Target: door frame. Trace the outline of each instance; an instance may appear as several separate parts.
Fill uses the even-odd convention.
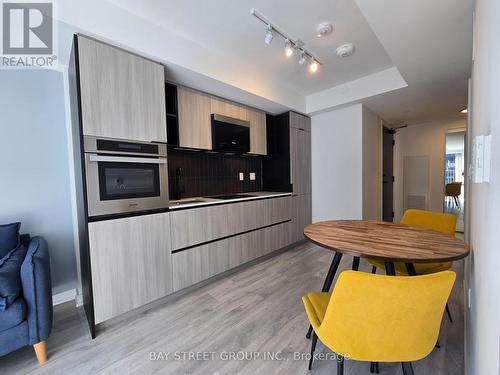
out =
[[[442,196],[443,212],[445,212],[446,208],[446,201],[445,203],[446,195],[446,146],[446,136],[449,134],[460,133],[464,133],[464,157],[463,155],[464,163],[464,168],[463,172],[464,174],[463,193],[463,197],[464,203],[462,208],[464,212],[463,216],[464,220],[464,232],[465,234],[466,218],[466,209],[468,181],[468,156],[467,143],[468,145],[467,127],[460,127],[458,128],[446,129],[444,133],[444,145],[443,176],[443,192]]]

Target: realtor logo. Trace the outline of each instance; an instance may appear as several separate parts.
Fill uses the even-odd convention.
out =
[[[53,6],[52,2],[4,2],[2,5],[2,67],[53,67],[57,58],[54,54],[54,43]]]

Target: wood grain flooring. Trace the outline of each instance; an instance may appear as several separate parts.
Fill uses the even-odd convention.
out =
[[[48,341],[49,361],[43,365],[38,365],[32,348],[27,347],[0,358],[0,374],[198,374],[202,375],[251,374],[336,374],[336,366],[332,360],[316,361],[311,372],[307,371],[307,359],[293,360],[293,352],[305,354],[309,352],[310,341],[305,339],[308,323],[300,297],[310,291],[320,289],[334,253],[306,243],[234,273],[225,276],[194,290],[159,303],[150,309],[111,323],[100,330],[96,339],[91,340],[84,320],[71,303],[56,306],[54,318],[54,330]],[[450,307],[455,320],[453,324],[444,318],[440,338],[441,348],[433,351],[427,358],[414,364],[415,374],[463,375],[463,324],[462,261],[454,263],[458,276],[450,301]],[[224,361],[219,358],[225,353],[238,351],[251,352],[280,352],[283,360],[240,360]],[[174,352],[199,352],[203,351],[214,352],[215,360],[174,360]],[[369,363],[346,361],[345,375],[369,374]],[[381,363],[381,375],[402,375],[401,365]],[[171,352],[170,359],[162,361],[150,361],[151,351]],[[342,269],[351,268],[351,258],[345,255],[341,264]],[[331,353],[319,341],[316,353]],[[370,266],[362,261],[361,270],[368,271]]]

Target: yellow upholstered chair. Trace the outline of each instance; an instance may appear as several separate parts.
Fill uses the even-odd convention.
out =
[[[456,230],[456,216],[452,214],[442,213],[413,209],[406,210],[400,223],[410,226],[434,230],[445,234],[454,235]],[[417,275],[429,274],[446,270],[449,270],[452,266],[452,262],[443,262],[439,263],[419,263],[413,264]],[[409,275],[405,264],[396,262],[395,265],[396,275]],[[376,269],[380,268],[384,270],[385,266],[384,262],[372,259],[366,259],[373,266],[372,273],[376,273]],[[453,320],[449,309],[446,305],[446,312],[451,323]]]
[[[372,362],[402,362],[404,374],[413,374],[411,363],[427,356],[433,349],[436,343],[446,302],[451,292],[456,276],[453,271],[445,271],[432,274],[412,277],[377,275],[353,271],[344,271],[339,276],[333,292],[312,292],[302,298],[308,318],[314,330],[311,351],[310,369],[316,344],[318,338],[338,356],[337,375],[343,375],[344,358],[355,360]]]
[[[440,213],[414,209],[410,209],[405,211],[400,223],[410,226],[434,230],[445,234],[454,235],[456,228],[456,216],[452,214]],[[417,275],[427,274],[451,269],[452,263],[450,262],[444,262],[440,263],[426,263],[414,264]],[[408,272],[404,263],[395,263],[396,275],[408,275]],[[384,262],[372,259],[367,259],[369,263],[375,267],[374,272],[376,268],[384,269],[385,265]]]

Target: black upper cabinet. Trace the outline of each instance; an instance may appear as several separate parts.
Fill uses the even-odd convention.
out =
[[[179,144],[179,134],[178,113],[177,90],[177,86],[166,82],[165,87],[166,98],[167,130],[167,140],[169,145],[178,146]]]
[[[267,156],[263,158],[263,189],[269,191],[276,191],[291,192],[292,190],[290,171],[290,137],[289,112],[277,116],[267,115]]]

